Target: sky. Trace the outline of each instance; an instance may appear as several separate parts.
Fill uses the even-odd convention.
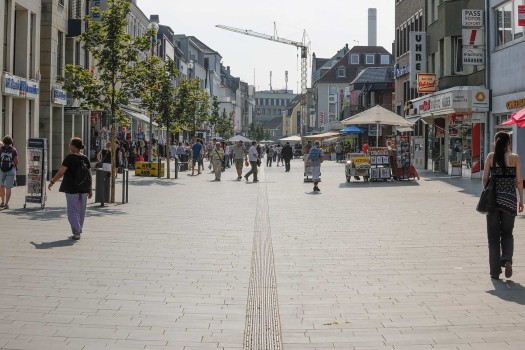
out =
[[[178,1],[174,0],[137,0],[137,4],[148,18],[152,14],[159,14],[161,24],[170,26],[175,33],[194,36],[221,55],[223,66],[230,66],[231,74],[252,85],[258,90],[270,90],[270,70],[272,74],[271,84],[273,89],[300,90],[300,52],[296,47],[227,31],[214,26],[219,24],[242,29],[247,29],[270,35],[274,35],[274,21],[279,37],[295,41],[302,42],[304,29],[310,44],[308,64],[308,76],[311,76],[311,56],[314,52],[318,58],[331,58],[337,51],[345,46],[368,45],[368,8],[377,8],[377,45],[391,52],[395,31],[394,25],[395,1],[391,0],[221,0]],[[285,71],[288,71],[288,86],[285,82]]]

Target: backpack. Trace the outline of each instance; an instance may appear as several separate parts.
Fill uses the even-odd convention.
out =
[[[311,150],[309,153],[309,157],[311,161],[316,161],[320,159],[320,151],[319,153],[318,149],[316,149],[312,152]]]
[[[92,189],[92,178],[90,169],[85,156],[81,156],[79,159],[79,163],[76,168],[75,171],[73,183],[76,189],[82,193],[89,193]]]
[[[13,154],[13,150],[12,147],[2,147],[0,152],[0,170],[3,172],[9,172],[14,166]]]

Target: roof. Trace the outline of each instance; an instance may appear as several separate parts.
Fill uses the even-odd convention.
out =
[[[289,115],[295,107],[301,102],[303,95],[301,94],[297,94],[285,108],[288,112]]]
[[[356,78],[358,69],[364,69],[374,67],[392,67],[392,55],[384,48],[380,46],[355,46],[347,52],[330,70],[315,82],[314,84],[321,83],[350,83]],[[359,64],[351,64],[351,54],[367,55],[365,54],[385,55],[389,55],[390,59],[388,64],[382,64],[378,63],[371,65],[364,64],[364,58],[360,58]],[[344,67],[346,73],[344,77],[338,77],[337,70]],[[374,62],[380,62],[379,57]]]
[[[208,54],[216,54],[220,56],[220,54],[216,51],[212,49],[197,38],[194,36],[189,36],[188,38],[193,41],[195,45],[199,47],[202,51],[203,53]]]
[[[360,72],[358,76],[350,84],[369,83],[394,82],[391,65],[387,67],[371,67],[367,68]]]
[[[264,128],[269,130],[274,129],[279,129],[280,126],[282,126],[282,117],[275,117],[263,123],[263,126]]]

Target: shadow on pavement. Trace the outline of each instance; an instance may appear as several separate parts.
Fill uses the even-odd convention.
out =
[[[370,182],[358,181],[344,182],[339,185],[340,188],[350,188],[373,187],[404,187],[402,186],[409,187],[420,186],[416,180],[405,180],[401,181],[374,181]]]
[[[36,249],[48,249],[64,247],[68,247],[73,246],[76,241],[74,241],[70,239],[64,239],[62,240],[55,241],[49,242],[44,242],[40,243],[30,242],[35,248]]]
[[[135,186],[150,186],[154,185],[165,186],[172,186],[181,185],[181,183],[174,182],[176,179],[171,178],[171,179],[164,178],[160,179],[154,178],[156,179],[151,179],[151,181],[130,181],[129,183],[129,187],[131,188]],[[118,187],[122,187],[122,186],[121,182],[115,186]]]
[[[98,205],[92,205],[87,207],[87,215],[85,216],[96,217],[102,217],[116,215],[124,215],[128,214],[121,210],[106,206],[102,207],[101,206],[97,204]]]
[[[481,194],[482,188],[480,179],[474,179],[458,177],[452,177],[449,175],[441,173],[434,173],[429,170],[425,171],[420,171],[420,175],[424,181],[440,181],[448,184],[452,186],[460,188],[460,192],[468,194],[477,197]]]
[[[46,207],[45,209],[35,208],[21,208],[10,210],[4,210],[2,215],[10,215],[17,216],[21,218],[26,218],[32,220],[55,220],[60,219],[66,215],[66,207]]]
[[[499,280],[492,280],[495,289],[486,292],[497,297],[503,300],[516,303],[521,305],[525,305],[525,288],[523,285],[514,282],[510,280],[503,281]]]

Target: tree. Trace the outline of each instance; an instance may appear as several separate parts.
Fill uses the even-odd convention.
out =
[[[141,76],[140,80],[142,85],[140,90],[141,106],[150,111],[155,111],[157,114],[154,119],[160,127],[166,127],[167,131],[167,140],[170,140],[171,129],[177,123],[177,117],[175,113],[176,101],[176,90],[174,82],[179,73],[177,69],[174,61],[169,58],[165,64],[161,63],[157,56],[151,56],[148,61],[144,62],[138,66],[139,72]],[[170,178],[170,163],[168,160],[167,165],[167,177]]]
[[[199,88],[199,79],[182,79],[176,89],[175,107],[174,111],[177,118],[176,128],[181,129],[192,130],[194,136],[196,127],[201,125],[205,122],[209,120],[209,97],[205,90]]]
[[[252,139],[259,141],[265,139],[269,139],[270,137],[269,131],[264,129],[261,123],[252,122],[249,126],[248,136]]]
[[[234,132],[233,113],[233,111],[228,114],[227,114],[225,109],[223,109],[222,113],[218,120],[216,127],[215,125],[215,130],[223,139],[227,139],[233,136]]]
[[[211,109],[210,123],[214,133],[215,131],[216,133],[216,128],[218,124],[220,118],[219,105],[218,99],[217,96],[213,96],[212,108]]]
[[[126,123],[119,107],[128,104],[130,99],[137,96],[137,87],[140,82],[139,75],[134,67],[139,61],[149,47],[152,33],[148,32],[141,36],[132,38],[126,31],[127,22],[126,18],[130,11],[130,2],[125,0],[107,0],[107,11],[102,11],[97,7],[92,8],[92,13],[99,14],[97,22],[89,16],[84,17],[87,24],[86,31],[80,36],[80,40],[85,50],[91,54],[95,63],[91,70],[78,66],[66,65],[64,69],[66,76],[56,79],[64,84],[64,89],[74,98],[80,100],[82,106],[109,112],[111,125],[111,154],[112,174],[115,168],[116,152],[116,129],[117,123]],[[111,175],[111,193],[110,202],[115,203],[115,178]]]

